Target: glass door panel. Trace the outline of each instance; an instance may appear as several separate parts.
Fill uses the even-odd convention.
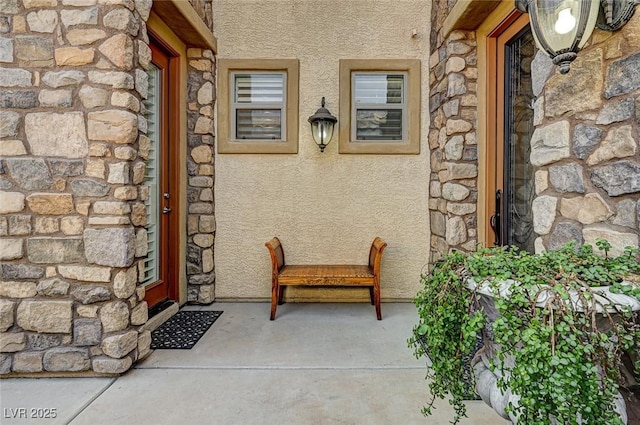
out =
[[[147,257],[144,261],[143,277],[141,283],[146,286],[159,280],[159,271],[158,267],[160,263],[158,244],[160,237],[160,207],[161,202],[160,183],[160,160],[161,132],[160,128],[161,110],[161,70],[155,64],[151,64],[148,73],[149,89],[147,98],[145,102],[147,123],[148,127],[147,136],[151,141],[149,154],[146,163],[146,170],[144,183],[148,191],[148,197],[145,203],[147,210]]]
[[[532,252],[536,235],[533,230],[532,202],[535,195],[535,170],[530,161],[530,142],[534,127],[533,95],[531,69],[536,50],[527,15],[514,10],[489,33],[486,42],[487,84],[487,108],[486,177],[484,184],[487,195],[484,207],[488,221],[485,241],[487,245],[513,245]]]
[[[179,91],[179,60],[154,37],[150,45],[152,52],[152,63],[148,71],[149,90],[147,98],[144,102],[150,150],[147,158],[144,185],[148,193],[145,203],[147,210],[147,235],[148,251],[140,275],[141,283],[145,285],[145,299],[151,308],[169,300],[176,300],[178,295],[177,234],[179,205],[175,202],[179,198],[177,191],[178,159],[176,146],[179,140],[180,117],[176,103]]]
[[[504,214],[503,221],[504,237],[503,244],[513,245],[533,253],[535,236],[533,229],[533,217],[531,205],[535,195],[534,176],[535,170],[530,161],[530,142],[534,127],[533,122],[534,114],[533,105],[534,97],[532,88],[531,65],[535,52],[534,40],[528,25],[505,44],[505,90],[504,144],[503,207]]]

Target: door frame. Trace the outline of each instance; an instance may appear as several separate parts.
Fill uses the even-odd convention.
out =
[[[478,242],[486,246],[494,246],[494,234],[489,222],[495,208],[495,198],[497,171],[502,174],[504,167],[502,156],[497,156],[497,149],[502,147],[495,140],[503,140],[503,119],[491,121],[493,117],[504,117],[504,105],[497,100],[504,96],[504,85],[497,83],[504,80],[504,68],[496,62],[497,53],[496,48],[499,34],[507,34],[507,28],[520,19],[528,21],[528,15],[524,14],[516,9],[513,1],[503,1],[484,21],[476,31],[478,47],[478,137]]]
[[[186,110],[187,102],[186,96],[187,66],[187,50],[185,45],[175,33],[152,11],[147,22],[150,45],[154,44],[169,56],[168,103],[169,110],[166,122],[169,126],[170,157],[168,159],[171,163],[170,172],[163,175],[171,184],[171,196],[169,205],[162,199],[159,207],[169,206],[173,209],[170,214],[161,215],[160,220],[168,220],[169,230],[168,234],[161,235],[160,243],[167,253],[165,260],[159,259],[163,264],[158,267],[169,267],[165,271],[168,287],[168,299],[183,305],[187,300],[186,252],[187,238],[186,232],[187,212],[186,206],[187,180],[187,114]]]
[[[179,196],[178,169],[180,165],[176,161],[177,155],[172,155],[179,133],[179,117],[177,113],[177,90],[179,90],[179,68],[178,55],[150,29],[149,34],[150,41],[149,46],[152,52],[152,61],[161,71],[159,117],[160,128],[159,135],[159,142],[156,147],[159,159],[156,165],[160,170],[159,179],[157,183],[159,192],[158,209],[168,208],[170,212],[166,213],[160,212],[157,225],[158,243],[158,259],[156,267],[158,268],[158,280],[146,286],[145,299],[151,308],[167,300],[177,300],[177,292],[176,260],[175,247],[169,243],[177,237],[177,222],[175,218],[179,212],[179,203],[175,201]],[[162,194],[170,194],[169,198],[162,196]]]

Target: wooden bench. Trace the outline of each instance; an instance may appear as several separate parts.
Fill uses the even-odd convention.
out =
[[[380,296],[380,265],[382,253],[387,244],[378,237],[375,238],[370,248],[368,265],[290,265],[285,262],[285,257],[282,245],[279,238],[275,237],[264,245],[269,249],[272,266],[272,277],[271,310],[270,320],[275,320],[277,305],[283,304],[284,286],[326,286],[330,287],[345,286],[369,287],[371,302],[375,306],[377,319],[381,321]]]

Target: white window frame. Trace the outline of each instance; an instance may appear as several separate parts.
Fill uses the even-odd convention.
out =
[[[299,78],[299,63],[297,59],[219,59],[218,64],[218,85],[217,120],[218,134],[217,141],[218,153],[298,153],[298,100]],[[235,101],[235,75],[242,74],[269,74],[267,73],[283,74],[284,78],[283,92],[283,103],[241,103]],[[237,139],[236,114],[238,109],[281,109],[281,139]]]
[[[339,153],[344,154],[419,154],[421,139],[421,63],[420,59],[340,59],[339,64],[340,99],[339,120]],[[403,135],[402,140],[356,140],[356,109],[366,109],[366,104],[355,104],[355,74],[371,74],[369,73],[392,74],[405,74],[403,91],[404,96],[403,125]],[[371,109],[392,109],[394,104],[370,104]]]
[[[287,92],[286,88],[287,80],[287,72],[265,71],[232,71],[229,76],[230,80],[229,85],[232,91],[231,96],[231,122],[232,140],[240,142],[252,141],[254,142],[259,141],[270,142],[281,141],[286,141],[286,128]],[[283,83],[282,102],[255,102],[245,103],[236,101],[236,86],[235,77],[238,75],[256,75],[258,74],[265,74],[282,75]],[[245,139],[237,137],[237,111],[243,109],[252,110],[257,109],[280,110],[280,137],[276,139]]]
[[[352,78],[351,83],[352,88],[351,93],[352,98],[350,103],[354,106],[351,109],[351,133],[355,141],[366,143],[378,142],[401,143],[408,141],[407,116],[407,86],[408,76],[407,72],[383,72],[377,71],[369,72],[359,71],[350,73]],[[388,103],[356,103],[356,80],[359,75],[372,75],[370,74],[383,75],[400,75],[403,77],[402,94],[402,102],[398,104]],[[401,135],[401,139],[359,139],[357,136],[357,116],[358,110],[368,110],[366,109],[383,110],[402,110]]]

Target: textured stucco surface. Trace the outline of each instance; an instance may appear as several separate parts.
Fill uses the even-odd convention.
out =
[[[428,127],[428,44],[431,1],[270,1],[213,0],[214,33],[218,40],[219,58],[237,59],[256,58],[297,58],[300,62],[299,154],[264,155],[250,154],[217,154],[215,162],[215,204],[217,228],[215,244],[216,298],[267,298],[270,294],[270,261],[264,243],[275,235],[281,238],[288,263],[366,263],[370,242],[378,235],[389,244],[382,261],[382,299],[411,299],[419,287],[419,277],[428,260],[430,235],[428,219],[429,151],[427,143]],[[327,107],[338,117],[338,88],[339,59],[421,59],[421,153],[417,155],[354,155],[338,154],[337,134],[323,154],[313,142],[306,119],[319,107],[321,96],[326,96]],[[324,291],[289,292],[297,297],[357,298],[365,294],[352,290]],[[412,37],[414,28],[418,36]]]

